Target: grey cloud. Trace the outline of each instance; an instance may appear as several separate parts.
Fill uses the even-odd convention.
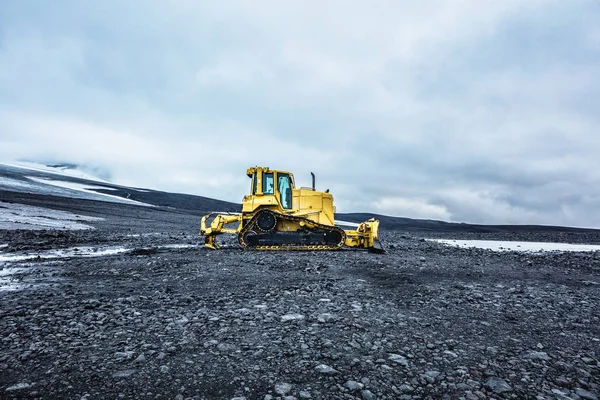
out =
[[[6,2],[0,8],[0,157],[63,160],[106,167],[117,182],[218,197],[237,202],[248,189],[244,173],[248,165],[263,164],[296,172],[298,182],[308,184],[309,171],[318,173],[318,182],[335,194],[339,211],[373,211],[388,214],[484,223],[553,223],[600,227],[600,220],[590,216],[598,204],[598,127],[600,39],[593,17],[599,10],[594,4],[507,1],[491,3],[464,0],[451,3],[440,1],[369,4],[340,2],[305,4],[264,1],[205,4],[194,2],[63,2],[41,5],[36,2]]]

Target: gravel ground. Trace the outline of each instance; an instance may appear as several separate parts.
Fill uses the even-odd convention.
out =
[[[89,399],[141,398],[146,399],[441,399],[598,399],[600,391],[600,253],[555,253],[535,254],[452,248],[422,239],[418,234],[381,230],[388,253],[381,256],[354,250],[330,252],[255,252],[242,250],[233,245],[216,252],[199,247],[196,217],[160,210],[160,218],[169,221],[159,233],[147,227],[160,225],[148,218],[119,231],[114,219],[89,231],[0,231],[0,257],[25,256],[29,259],[0,262],[0,278],[8,280],[0,295],[0,398]],[[75,247],[83,250],[57,255],[52,251]],[[104,255],[103,250],[117,248],[120,253]]]

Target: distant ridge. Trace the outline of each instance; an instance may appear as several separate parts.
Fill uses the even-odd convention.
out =
[[[419,219],[415,219],[403,217],[396,217],[365,213],[339,213],[335,215],[336,219],[345,220],[352,222],[360,222],[370,218],[375,218],[379,220],[383,228],[390,229],[418,232],[459,232],[482,233],[530,232],[546,232],[600,233],[600,229],[568,227],[562,226],[534,225],[530,224],[522,225],[491,225],[448,222],[435,220]]]
[[[238,211],[242,207],[238,204],[195,195],[172,193],[141,188],[128,187],[107,182],[90,175],[74,170],[66,172],[55,166],[51,166],[28,163],[0,163],[0,191],[23,193],[69,198],[85,199],[99,201],[121,202],[125,204],[136,202],[159,207],[166,207],[179,210],[198,215],[213,211],[230,212]]]
[[[98,201],[112,201],[116,199],[125,204],[137,202],[158,207],[164,207],[198,216],[211,212],[240,212],[241,204],[195,195],[168,192],[117,185],[94,177],[76,169],[77,165],[66,163],[44,165],[29,163],[18,164],[12,163],[0,163],[0,192],[28,193],[39,199],[40,196],[47,196],[84,199]],[[339,213],[335,215],[336,220],[358,223],[373,217],[379,219],[383,229],[398,230],[409,232],[485,233],[487,234],[513,232],[517,233],[534,232],[541,233],[546,232],[585,233],[600,234],[600,229],[537,225],[494,225],[472,224],[389,216],[363,212],[359,213]],[[60,181],[73,184],[58,187],[54,184]],[[26,197],[20,194],[20,200]],[[71,170],[66,173],[63,168]]]

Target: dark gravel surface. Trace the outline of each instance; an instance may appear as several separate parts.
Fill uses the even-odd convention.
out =
[[[0,278],[9,278],[13,286],[0,292],[0,398],[89,399],[139,398],[144,399],[273,399],[443,399],[598,399],[600,391],[600,253],[556,253],[534,254],[453,248],[423,240],[420,234],[381,230],[387,255],[350,250],[331,252],[250,252],[233,246],[214,252],[198,246],[197,217],[180,213],[142,209],[139,221],[132,215],[120,230],[118,212],[91,231],[0,231],[0,256],[30,256],[20,261],[0,262]],[[53,251],[75,247],[80,253],[55,258]],[[101,256],[103,250],[120,248],[121,253]]]

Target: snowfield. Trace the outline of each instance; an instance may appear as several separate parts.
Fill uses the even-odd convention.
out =
[[[111,183],[105,180],[77,169],[66,167],[53,167],[46,165],[35,163],[18,161],[20,162],[0,163],[0,165],[4,165],[17,168],[53,174],[63,176],[88,180],[100,182]]]
[[[0,265],[26,260],[39,259],[55,259],[81,257],[99,257],[115,255],[128,252],[135,250],[134,248],[120,246],[100,247],[85,246],[81,247],[72,247],[63,249],[49,250],[37,252],[28,251],[24,253],[18,253],[4,254],[0,252]],[[183,249],[199,246],[196,244],[174,244],[160,245],[153,248],[157,250],[166,249]]]
[[[97,186],[73,182],[54,180],[32,177],[28,176],[27,178],[32,181],[39,183],[73,190],[90,194],[92,198],[100,198],[106,201],[111,201],[132,204],[143,206],[152,206],[152,205],[122,197],[98,192],[94,189],[109,190],[116,190],[115,188],[103,186]]]
[[[80,215],[65,211],[60,211],[47,208],[38,207],[15,203],[0,202],[0,229],[71,229],[75,230],[84,229],[91,229],[92,227],[83,222],[98,221],[104,220],[103,218]]]
[[[550,242],[535,242],[513,241],[476,240],[435,239],[429,239],[443,244],[465,248],[474,248],[487,249],[495,251],[513,251],[536,252],[561,251],[581,252],[582,251],[600,251],[600,245],[575,244]]]
[[[75,169],[51,167],[33,163],[0,163],[0,190],[12,191],[36,194],[58,196],[70,198],[81,198],[93,200],[106,201],[152,207],[153,205],[130,199],[131,192],[148,193],[148,191],[141,189],[125,187],[113,184],[84,172]],[[116,194],[101,193],[96,190],[113,191]],[[116,191],[126,192],[126,195],[117,195]]]

